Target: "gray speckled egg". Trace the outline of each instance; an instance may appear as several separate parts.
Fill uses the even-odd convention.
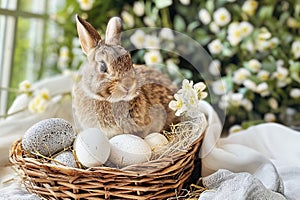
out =
[[[55,161],[52,161],[53,164],[67,166],[67,167],[71,167],[76,168],[77,166],[75,158],[72,152],[70,151],[64,151],[60,153],[54,157],[54,159]],[[56,160],[58,162],[55,162]]]
[[[45,156],[53,155],[53,154],[58,152],[72,145],[76,135],[72,127],[71,123],[63,119],[59,118],[49,118],[51,119],[46,119],[39,122],[35,124],[26,131],[22,139],[22,148],[27,151],[31,153],[39,153]]]

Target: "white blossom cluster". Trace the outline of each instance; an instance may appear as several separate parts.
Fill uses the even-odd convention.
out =
[[[206,87],[206,85],[202,82],[198,82],[200,83],[193,84],[193,81],[189,81],[185,78],[182,83],[182,87],[174,96],[175,100],[173,100],[169,103],[169,107],[173,110],[176,111],[175,115],[178,116],[184,116],[192,118],[197,117],[201,111],[200,112],[199,105],[199,100],[206,98],[208,94],[204,91]]]

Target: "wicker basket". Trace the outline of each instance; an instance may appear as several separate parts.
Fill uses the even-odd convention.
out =
[[[190,178],[194,168],[194,163],[204,134],[201,134],[185,152],[180,152],[141,164],[133,165],[121,169],[106,167],[97,167],[86,169],[73,168],[61,166],[43,162],[39,159],[28,156],[22,149],[21,140],[16,141],[12,146],[10,153],[10,161],[15,165],[18,172],[22,179],[27,190],[47,199],[165,199],[177,196]]]

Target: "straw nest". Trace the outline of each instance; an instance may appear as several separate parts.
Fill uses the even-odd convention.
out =
[[[10,153],[10,160],[21,177],[27,190],[38,195],[43,198],[48,199],[168,199],[172,199],[176,198],[184,193],[195,167],[195,162],[199,148],[200,148],[206,126],[206,119],[203,113],[198,118],[188,121],[184,121],[171,126],[171,132],[164,132],[164,135],[168,137],[170,144],[164,149],[163,153],[154,155],[148,162],[132,165],[122,168],[117,168],[105,166],[89,168],[74,168],[51,164],[52,158],[48,158],[39,156],[33,156],[23,151],[20,138],[12,145]],[[200,171],[195,173],[200,175]]]

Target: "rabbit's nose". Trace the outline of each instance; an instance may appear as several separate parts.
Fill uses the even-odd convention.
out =
[[[135,79],[131,78],[127,77],[129,78],[125,78],[121,81],[123,82],[121,83],[123,88],[125,89],[125,87],[127,91],[131,89],[129,88],[132,88],[134,84],[134,80]]]

